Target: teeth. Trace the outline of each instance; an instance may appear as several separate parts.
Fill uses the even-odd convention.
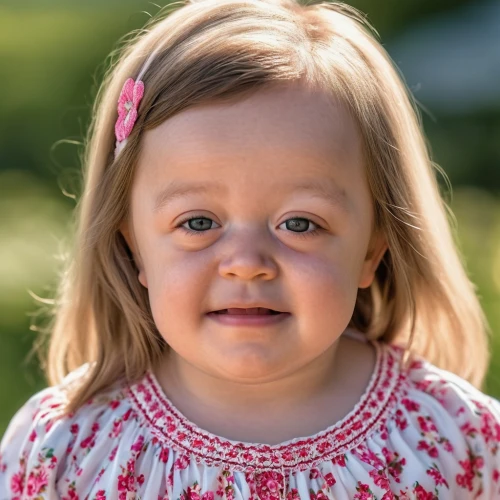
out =
[[[226,310],[227,314],[240,315],[265,315],[272,314],[270,309],[262,308],[250,308],[246,309],[236,308],[230,308]]]

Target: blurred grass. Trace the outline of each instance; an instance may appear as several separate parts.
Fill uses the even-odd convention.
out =
[[[23,0],[4,0],[0,6],[0,89],[3,98],[0,110],[0,273],[2,278],[0,284],[0,437],[15,412],[32,394],[46,386],[35,359],[25,361],[36,334],[29,330],[32,314],[40,308],[28,291],[44,297],[50,296],[57,277],[58,256],[69,233],[69,223],[74,201],[64,197],[61,191],[79,192],[73,181],[80,168],[77,146],[57,142],[66,139],[82,141],[89,119],[90,108],[104,69],[103,62],[121,36],[144,25],[149,16],[141,11],[157,12],[158,7],[146,0],[91,0],[84,2],[61,0]],[[486,381],[486,392],[500,399],[500,175],[499,170],[500,142],[491,140],[500,129],[499,113],[493,111],[486,116],[440,117],[425,124],[437,161],[448,173],[454,187],[451,205],[458,222],[457,234],[471,280],[477,284],[478,294],[493,331],[491,364]],[[417,19],[467,3],[463,0],[423,0],[419,2],[391,1],[375,4],[367,0],[348,2],[366,11],[384,41]]]
[[[492,355],[488,373],[485,383],[485,392],[500,399],[500,229],[500,199],[484,190],[472,187],[462,187],[454,190],[453,199],[450,205],[457,219],[458,227],[459,246],[465,258],[466,269],[470,278],[477,286],[477,293],[490,325],[492,331],[491,346]]]
[[[35,358],[27,364],[26,355],[31,348],[35,335],[30,330],[30,314],[38,312],[39,305],[35,303],[29,291],[41,296],[51,296],[50,286],[57,276],[57,254],[61,251],[60,244],[68,233],[69,211],[61,196],[57,197],[48,187],[34,176],[24,172],[8,170],[0,172],[0,214],[0,235],[2,243],[0,247],[0,274],[2,278],[0,289],[0,373],[2,404],[0,408],[0,434],[3,434],[5,427],[15,411],[25,402],[32,393],[40,389],[45,385]]]

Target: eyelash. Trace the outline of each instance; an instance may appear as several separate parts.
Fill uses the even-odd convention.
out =
[[[201,231],[196,231],[182,227],[183,224],[191,220],[196,219],[202,219],[213,220],[207,217],[199,215],[194,215],[180,222],[176,227],[182,230],[186,235],[191,236],[197,236],[202,235],[207,232],[207,230]],[[307,238],[310,236],[314,236],[318,234],[325,229],[323,228],[313,221],[305,217],[293,216],[285,221],[297,219],[309,221],[318,228],[308,232],[303,232],[293,233],[302,238]]]

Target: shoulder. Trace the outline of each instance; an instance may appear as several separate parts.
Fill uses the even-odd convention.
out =
[[[27,492],[34,495],[40,493],[47,494],[49,498],[56,493],[57,478],[70,466],[69,458],[78,450],[89,451],[95,443],[98,431],[103,424],[103,418],[109,420],[115,416],[115,409],[119,406],[126,406],[126,391],[122,384],[118,384],[104,394],[90,400],[75,413],[65,414],[64,410],[68,400],[68,390],[84,376],[88,369],[88,365],[84,365],[66,376],[60,384],[43,389],[32,396],[13,416],[0,443],[0,498],[24,498],[23,494]]]
[[[411,447],[420,460],[446,469],[448,481],[453,483],[457,490],[477,495],[481,498],[500,498],[500,401],[484,393],[465,380],[452,372],[439,368],[416,354],[412,354],[406,367],[402,371],[404,389],[400,395],[400,399],[394,414],[394,427],[406,436]],[[402,358],[403,350],[395,346],[390,346],[395,357]]]
[[[418,392],[425,395],[429,402],[433,401],[437,403],[448,413],[455,417],[466,416],[472,417],[489,416],[500,421],[500,402],[491,396],[486,394],[461,377],[447,370],[439,368],[422,357],[418,355],[413,354],[406,370],[406,375],[413,393]]]

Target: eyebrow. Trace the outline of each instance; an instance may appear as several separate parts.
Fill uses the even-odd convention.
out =
[[[169,184],[156,195],[153,207],[153,213],[161,212],[168,205],[177,199],[183,198],[192,194],[208,194],[212,192],[218,195],[227,194],[229,185],[208,181],[201,183],[187,183],[174,181]],[[324,180],[314,179],[295,183],[284,183],[280,186],[284,189],[289,189],[296,191],[308,192],[310,196],[320,199],[326,202],[335,209],[340,209],[347,213],[349,210],[349,202],[346,192],[337,185]]]

